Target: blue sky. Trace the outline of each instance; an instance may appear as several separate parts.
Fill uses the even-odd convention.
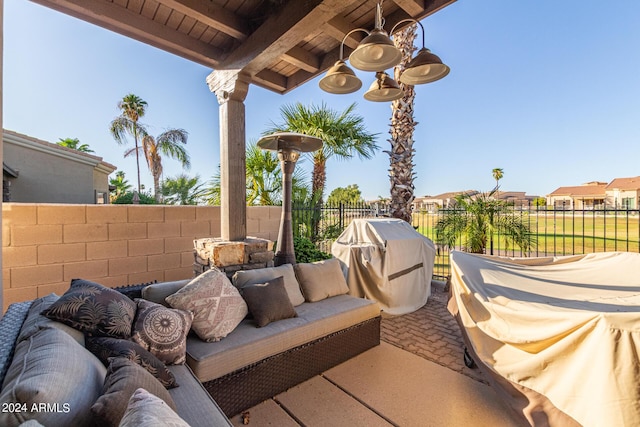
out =
[[[640,175],[640,2],[636,0],[597,1],[593,0],[461,0],[424,20],[427,46],[451,67],[451,73],[440,81],[417,87],[415,147],[416,197],[466,189],[489,190],[495,185],[490,171],[498,166],[504,170],[501,189],[545,196],[559,186]],[[188,148],[192,158],[191,174],[209,180],[219,164],[218,103],[204,81],[210,69],[25,0],[4,0],[4,48],[3,127],[52,142],[65,137],[78,138],[106,160],[125,172],[130,182],[135,183],[135,159],[122,157],[126,147],[116,145],[108,130],[110,121],[118,115],[117,102],[130,91],[147,101],[148,109],[144,121],[155,135],[172,126],[189,131]],[[361,97],[374,75],[362,72],[363,90],[351,95],[331,95],[319,90],[316,79],[284,96],[251,85],[246,101],[247,140],[256,140],[271,121],[278,121],[282,104],[325,102],[338,111],[355,101],[370,131],[378,134],[379,153],[372,160],[328,161],[327,195],[335,187],[357,184],[367,200],[389,195],[388,160],[390,104],[368,102]],[[176,160],[164,160],[165,177],[182,172]],[[144,165],[141,174],[148,189],[153,180]],[[309,161],[300,166],[310,171]]]

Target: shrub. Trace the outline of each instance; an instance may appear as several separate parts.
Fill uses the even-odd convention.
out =
[[[112,201],[112,204],[133,204],[133,192],[128,192],[121,195]],[[155,198],[152,196],[144,193],[140,193],[139,196],[140,200],[140,204],[156,204]]]
[[[300,263],[304,263],[318,261],[332,258],[331,254],[318,250],[315,246],[312,241],[306,238],[302,237],[294,237],[294,249],[296,258],[296,262]]]

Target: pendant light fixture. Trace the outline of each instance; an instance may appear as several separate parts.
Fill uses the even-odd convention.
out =
[[[406,66],[399,79],[401,83],[413,85],[420,84],[424,84],[436,81],[444,77],[449,73],[450,69],[447,65],[443,64],[440,58],[425,47],[425,33],[423,25],[418,21],[414,19],[406,19],[400,21],[393,27],[392,32],[396,30],[398,26],[404,23],[411,22],[418,24],[422,32],[422,47],[417,54]]]
[[[349,31],[344,37],[340,46],[340,59],[328,70],[326,75],[320,80],[319,85],[321,89],[329,93],[340,94],[353,93],[361,88],[362,83],[351,68],[347,66],[344,56],[344,45],[347,38],[356,31],[366,32],[367,36],[363,39],[349,57],[349,61],[353,67],[363,71],[376,71],[376,79],[365,94],[365,99],[379,102],[390,101],[398,99],[403,95],[398,83],[383,71],[399,64],[402,58],[400,50],[396,48],[388,33],[383,29],[384,21],[382,7],[382,0],[376,6],[375,25],[374,29],[370,31],[360,28]],[[402,20],[392,28],[391,35],[403,23],[412,22],[418,24],[422,30],[422,47],[417,54],[406,66],[399,79],[401,83],[412,85],[428,83],[439,80],[447,75],[450,70],[448,66],[442,63],[441,59],[425,47],[424,26],[417,20],[411,18]]]
[[[402,58],[401,52],[394,44],[385,30],[383,29],[384,21],[382,17],[382,8],[381,3],[376,4],[375,24],[375,28],[363,39],[355,50],[351,54],[349,58],[351,65],[356,68],[363,71],[382,71],[395,66],[399,64]]]
[[[364,98],[370,101],[379,102],[386,102],[396,100],[402,98],[403,92],[396,81],[391,78],[386,72],[376,72],[376,80],[371,85],[368,91],[364,94]]]

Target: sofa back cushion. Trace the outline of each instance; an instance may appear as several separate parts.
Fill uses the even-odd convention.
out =
[[[297,264],[294,268],[305,298],[306,302],[316,302],[330,297],[348,293],[349,289],[344,276],[340,265],[340,261],[336,258],[310,263]]]
[[[93,426],[93,418],[90,410],[91,406],[100,395],[107,370],[100,361],[65,332],[55,328],[46,328],[38,331],[16,345],[15,355],[7,373],[0,398],[0,407],[14,409],[10,411],[0,411],[0,425],[8,427],[17,426],[28,419],[34,419],[45,426]]]
[[[69,334],[80,344],[84,346],[84,334],[76,329],[59,322],[50,319],[42,315],[41,312],[49,307],[59,299],[59,296],[54,293],[48,295],[34,300],[30,308],[26,318],[22,326],[18,337],[16,343],[28,338],[41,329],[48,328],[57,328]]]
[[[158,283],[147,286],[142,289],[142,298],[149,301],[169,307],[169,304],[164,300],[169,296],[175,293],[188,284],[191,281],[187,279],[185,280]]]
[[[291,264],[285,264],[277,267],[264,268],[252,270],[244,270],[236,272],[233,277],[233,285],[240,289],[248,285],[265,283],[278,277],[283,277],[284,281],[284,285],[292,305],[297,306],[303,303],[305,299],[301,292],[299,284]]]

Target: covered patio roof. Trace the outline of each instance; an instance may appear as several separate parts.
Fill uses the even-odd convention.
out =
[[[454,0],[171,0],[31,0],[43,5],[212,68],[213,72],[207,78],[207,83],[218,99],[220,123],[221,239],[229,241],[242,241],[246,239],[245,99],[250,83],[281,94],[287,93],[325,71],[339,59],[340,48],[346,33],[357,28],[374,29],[377,4],[382,3],[385,30],[408,18],[420,20],[454,2]],[[361,32],[356,32],[345,39],[345,56],[357,47],[362,37]]]
[[[278,93],[287,93],[328,69],[338,59],[340,43],[347,32],[358,27],[373,29],[376,4],[375,0],[31,0],[43,5],[156,47],[217,70],[232,70],[242,73],[246,81]],[[388,0],[383,3],[385,27],[388,31],[398,22],[409,17],[420,20],[455,1],[451,0]],[[354,49],[362,38],[363,33],[355,33],[345,41],[345,55]]]

